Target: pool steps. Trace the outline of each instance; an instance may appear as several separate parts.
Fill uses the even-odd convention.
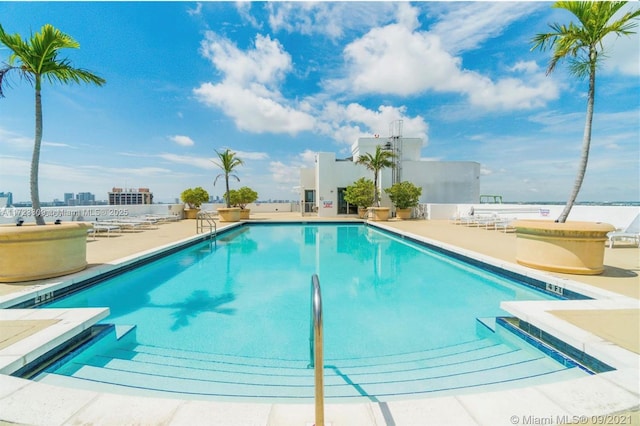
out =
[[[94,347],[76,355],[74,361],[65,365],[58,371],[47,373],[37,379],[46,383],[123,393],[146,394],[209,399],[255,400],[268,398],[274,401],[309,402],[313,400],[313,369],[307,368],[308,360],[291,360],[256,358],[217,354],[210,354],[137,344],[135,340],[135,327],[119,328],[103,338],[99,345],[108,350],[99,356]],[[505,384],[526,386],[586,376],[579,368],[568,368],[544,356],[534,348],[524,344],[515,345],[512,339],[502,339],[499,335],[507,332],[496,326],[494,321],[485,319],[479,327],[482,331],[476,340],[443,348],[411,353],[341,360],[325,359],[325,397],[335,402],[370,401],[387,401],[400,398],[442,395],[449,393],[484,391],[504,388]],[[490,332],[490,327],[497,328],[496,332]]]

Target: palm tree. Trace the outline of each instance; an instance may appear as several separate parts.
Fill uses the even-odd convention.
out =
[[[380,207],[379,191],[378,184],[378,177],[381,170],[390,167],[394,167],[394,161],[395,155],[392,151],[384,150],[378,145],[374,154],[366,153],[359,157],[356,163],[364,165],[369,170],[373,171],[374,175],[374,204],[378,207]]]
[[[599,63],[605,56],[603,52],[603,40],[607,35],[612,34],[619,36],[633,34],[632,30],[638,23],[631,21],[640,15],[640,9],[626,13],[614,22],[610,22],[614,15],[628,2],[624,1],[610,2],[606,1],[578,2],[574,1],[558,1],[552,7],[568,10],[579,20],[579,26],[572,22],[567,26],[555,23],[550,25],[552,32],[536,35],[532,40],[533,45],[532,50],[538,49],[542,50],[553,49],[552,56],[547,70],[547,76],[554,70],[558,62],[564,59],[568,59],[570,73],[580,79],[588,76],[589,82],[586,118],[583,136],[581,159],[573,189],[564,209],[557,221],[564,224],[580,190],[586,171],[590,147],[595,95],[596,70]]]
[[[60,50],[66,48],[79,48],[80,44],[68,35],[63,33],[49,24],[45,24],[39,33],[32,34],[30,40],[23,40],[19,34],[8,35],[0,24],[0,42],[9,48],[11,52],[7,64],[0,69],[0,97],[5,97],[2,88],[7,81],[5,77],[11,72],[17,72],[35,87],[35,136],[30,175],[30,187],[32,207],[37,225],[45,225],[40,206],[38,183],[38,175],[40,152],[43,132],[42,117],[41,88],[43,77],[51,83],[56,82],[66,83],[73,82],[78,83],[85,82],[102,86],[106,81],[87,70],[72,67],[68,59],[63,59],[58,57]]]
[[[226,190],[225,195],[225,199],[227,208],[230,208],[231,206],[229,194],[229,177],[234,177],[239,183],[240,179],[235,175],[231,174],[236,167],[245,163],[239,158],[235,156],[237,155],[228,148],[223,152],[219,152],[216,150],[220,162],[212,161],[225,172],[216,176],[214,183],[214,187],[219,177],[224,176],[225,178]]]

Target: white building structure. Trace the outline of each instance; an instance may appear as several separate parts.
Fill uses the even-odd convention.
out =
[[[371,137],[359,138],[352,146],[352,157],[347,159],[337,159],[335,153],[320,152],[316,153],[315,168],[301,168],[300,194],[303,213],[317,211],[318,216],[325,217],[347,214],[357,214],[357,206],[349,205],[344,199],[345,188],[363,176],[373,181],[373,173],[364,166],[356,163],[361,155],[375,152],[377,145],[396,153],[394,168],[383,169],[378,179],[381,193],[381,206],[393,206],[384,190],[396,182],[407,181],[423,188],[420,203],[477,203],[480,195],[480,163],[465,161],[446,162],[421,160],[420,154],[423,143],[422,138],[404,138],[399,135],[387,138]]]

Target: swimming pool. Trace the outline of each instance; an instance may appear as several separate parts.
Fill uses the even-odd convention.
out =
[[[523,385],[587,374],[572,365],[559,363],[511,336],[489,319],[505,315],[498,305],[505,300],[547,300],[555,297],[369,226],[350,224],[243,225],[218,237],[216,242],[203,242],[55,302],[46,307],[110,306],[111,314],[104,322],[136,328],[122,339],[121,331],[103,337],[100,344],[89,347],[43,373],[37,380],[55,382],[82,381],[96,387],[113,385],[124,391],[146,391],[207,398],[254,398],[308,401],[313,395],[313,372],[309,368],[309,285],[311,274],[318,274],[322,287],[324,309],[326,397],[347,400],[362,398],[382,400],[392,398],[513,385]]]

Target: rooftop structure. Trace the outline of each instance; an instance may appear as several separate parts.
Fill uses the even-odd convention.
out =
[[[351,147],[352,157],[345,160],[337,160],[335,153],[320,152],[316,154],[315,168],[301,168],[300,197],[307,212],[317,211],[318,216],[326,217],[344,214],[355,214],[358,206],[351,206],[344,199],[345,188],[362,177],[373,180],[372,172],[356,162],[365,153],[374,153],[378,145],[395,153],[395,163],[393,169],[382,169],[379,181],[382,206],[392,207],[391,202],[384,190],[397,182],[408,181],[422,188],[421,203],[474,203],[478,201],[480,193],[480,163],[468,161],[429,161],[421,159],[421,151],[424,141],[420,138],[406,138],[401,136],[401,125],[397,124],[390,129],[390,135],[387,139],[377,136],[359,138]]]

